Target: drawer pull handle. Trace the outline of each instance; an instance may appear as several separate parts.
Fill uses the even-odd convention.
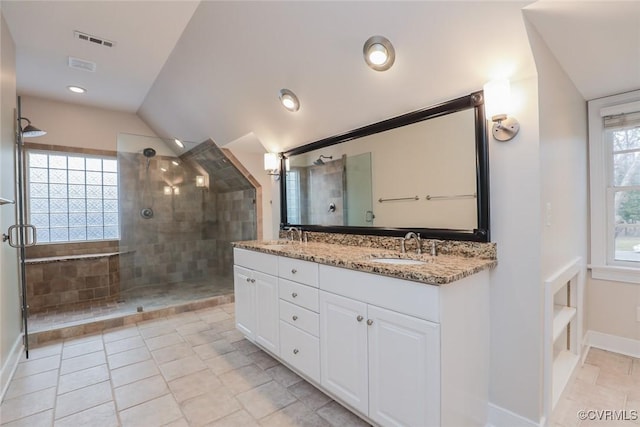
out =
[[[364,319],[362,315],[358,315],[357,318],[356,318],[358,322],[360,322]]]
[[[251,281],[252,280],[248,277],[247,276],[246,281],[250,283]]]
[[[293,321],[295,321],[299,318],[298,317],[297,315],[293,315],[292,317]]]
[[[373,324],[373,320],[372,319],[368,319],[367,321],[367,325],[371,325]]]
[[[294,292],[291,294],[293,298],[295,298],[299,295],[298,294]]]
[[[293,354],[298,354],[299,352],[299,350],[297,349],[293,349]]]
[[[297,272],[297,271],[295,268],[291,270],[292,275],[293,274],[296,274]]]

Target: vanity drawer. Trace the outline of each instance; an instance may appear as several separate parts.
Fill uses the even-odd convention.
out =
[[[314,336],[319,337],[319,315],[309,310],[280,299],[279,304],[280,319],[292,325],[297,327]]]
[[[320,382],[320,362],[319,339],[310,335],[303,331],[281,320],[280,323],[280,341],[281,351],[280,356],[293,367],[302,373],[318,383]]]
[[[318,289],[280,278],[279,281],[279,298],[308,309],[317,313],[319,310],[319,293]]]
[[[278,257],[278,265],[279,277],[312,286],[318,288],[318,265],[317,263],[284,257]]]
[[[234,248],[234,264],[258,271],[277,276],[278,270],[277,256],[244,249]]]

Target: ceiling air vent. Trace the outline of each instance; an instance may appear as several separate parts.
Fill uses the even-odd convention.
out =
[[[78,31],[74,31],[74,37],[79,40],[84,41],[90,42],[95,44],[104,46],[109,47],[115,47],[115,42],[99,37]]]
[[[91,61],[73,57],[69,56],[68,59],[68,65],[70,68],[83,71],[94,72],[96,71],[96,63]]]

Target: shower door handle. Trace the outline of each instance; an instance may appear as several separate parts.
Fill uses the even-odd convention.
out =
[[[8,241],[9,245],[14,248],[19,248],[18,236],[18,232],[21,227],[25,229],[31,229],[31,234],[25,234],[25,247],[35,246],[37,242],[36,233],[37,231],[35,226],[28,224],[21,226],[17,225],[13,225],[8,228],[7,234],[3,233],[2,238],[3,243]],[[31,238],[31,242],[29,242],[29,235]]]

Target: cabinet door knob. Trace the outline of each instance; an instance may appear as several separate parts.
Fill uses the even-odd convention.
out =
[[[255,283],[257,281],[255,279],[251,279],[251,283]]]
[[[293,298],[295,298],[299,295],[298,294],[294,292],[291,294]]]
[[[297,272],[297,271],[295,268],[291,270],[292,275],[293,274],[296,274]]]
[[[251,280],[248,276],[246,279],[247,282],[251,282]]]
[[[360,322],[364,319],[362,315],[358,315],[357,318],[356,318],[358,322]]]
[[[298,354],[299,352],[300,351],[296,348],[297,349],[293,349],[293,354]]]
[[[293,321],[295,321],[299,318],[298,317],[297,315],[293,315],[292,317]]]
[[[372,319],[368,319],[367,321],[367,325],[371,325],[373,324],[373,320]]]

